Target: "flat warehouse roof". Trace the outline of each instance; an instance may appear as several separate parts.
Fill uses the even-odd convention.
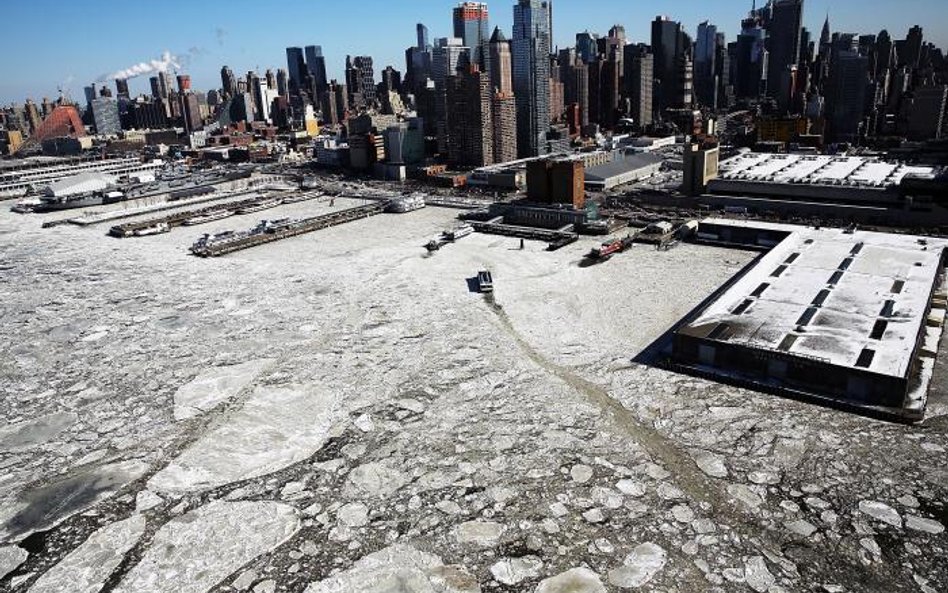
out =
[[[947,240],[862,231],[850,233],[837,229],[818,229],[789,225],[748,223],[711,219],[702,222],[702,227],[725,226],[787,231],[789,235],[678,333],[766,350],[780,351],[844,367],[859,368],[882,375],[905,378],[909,371],[917,339],[925,324],[931,295]]]

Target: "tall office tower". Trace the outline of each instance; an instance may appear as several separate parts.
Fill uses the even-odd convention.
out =
[[[379,87],[382,92],[387,94],[391,92],[400,94],[402,91],[402,74],[392,66],[387,66],[382,72]]]
[[[237,81],[232,69],[227,66],[224,66],[221,71],[221,76],[222,88],[224,95],[231,98],[237,95]]]
[[[911,107],[906,115],[906,133],[909,138],[915,140],[926,140],[942,138],[946,131],[946,123],[945,118],[948,113],[948,85],[925,86],[916,88],[911,101]]]
[[[490,74],[491,88],[496,92],[508,94],[513,94],[513,84],[512,55],[510,43],[498,26],[494,31],[489,43],[489,58],[491,66]]]
[[[589,97],[589,66],[577,57],[574,63],[568,69],[567,77],[565,81],[564,100],[567,106],[571,105],[575,105],[579,111],[578,122],[580,129],[588,126],[590,122]]]
[[[556,68],[558,68],[560,80],[566,85],[569,77],[569,69],[575,62],[577,58],[577,55],[575,47],[567,47],[558,51]],[[568,92],[568,84],[567,87],[566,94],[564,97],[567,104],[570,103]]]
[[[287,69],[289,77],[289,88],[291,94],[298,94],[301,90],[305,90],[304,81],[304,77],[307,72],[307,68],[305,63],[303,49],[298,47],[291,47],[286,49],[287,59]]]
[[[767,24],[768,72],[768,95],[778,99],[778,106],[783,113],[788,110],[793,85],[788,83],[794,68],[798,66],[800,57],[804,0],[773,0],[770,4],[770,16]]]
[[[321,46],[305,46],[305,56],[307,69],[314,81],[316,93],[320,94],[327,89],[328,82],[325,58],[323,55]]]
[[[130,97],[130,93],[127,79],[117,78],[115,81],[116,89],[117,93],[117,97],[126,99]]]
[[[552,77],[549,79],[550,107],[550,124],[559,123],[565,112],[564,94],[565,92],[564,84],[558,78],[558,69],[553,69],[557,74],[556,78]]]
[[[647,46],[643,44],[631,45],[626,45],[624,63],[625,72],[624,79],[626,96],[629,100],[630,106],[629,115],[639,127],[643,127],[653,123],[653,85],[654,81],[653,66],[653,56]]]
[[[728,109],[733,105],[734,99],[734,90],[731,81],[731,57],[725,33],[717,33],[716,40],[715,76],[717,80],[716,93],[717,93],[716,104],[716,109]]]
[[[335,91],[331,86],[320,95],[320,109],[322,113],[322,119],[324,123],[330,126],[335,126],[339,124],[341,120],[340,115],[335,97]]]
[[[416,26],[416,47],[423,49],[428,48],[430,44],[429,41],[429,34],[428,29],[425,25],[421,23],[417,23]]]
[[[177,78],[178,89],[179,93],[185,93],[191,90],[191,79],[189,75],[178,75]]]
[[[405,53],[406,59],[406,84],[411,91],[417,95],[422,92],[431,75],[432,61],[432,48],[429,43],[428,28],[419,22],[416,26],[417,41],[416,45],[407,49]]]
[[[174,79],[170,73],[166,72],[159,72],[159,76],[161,93],[161,98],[168,98],[174,90]]]
[[[876,50],[875,69],[872,76],[876,79],[883,79],[888,71],[895,66],[894,53],[894,45],[890,35],[884,28],[877,37],[876,44]]]
[[[598,35],[585,31],[576,35],[576,52],[578,56],[585,64],[589,64],[596,59],[599,53],[598,42]]]
[[[278,68],[276,76],[276,88],[279,96],[283,97],[287,97],[289,93],[288,74],[286,70],[282,68]]]
[[[737,96],[741,98],[754,99],[759,98],[766,83],[768,58],[765,45],[766,33],[762,25],[761,19],[757,13],[753,12],[742,22],[742,30],[737,39],[737,44],[735,54],[735,88]]]
[[[437,84],[443,84],[448,76],[454,75],[460,66],[462,66],[469,49],[463,45],[463,41],[459,38],[437,38],[432,53],[432,60],[430,77]]]
[[[349,109],[347,85],[339,84],[334,80],[332,80],[329,86],[330,89],[333,93],[336,105],[336,109],[339,115],[340,120],[345,121],[348,117]]]
[[[910,29],[905,40],[904,47],[904,57],[901,55],[899,56],[901,65],[907,66],[911,69],[917,68],[922,54],[923,38],[923,29],[916,25]]]
[[[546,0],[519,0],[514,7],[512,46],[514,92],[517,100],[518,152],[523,157],[537,156],[546,152],[546,137],[550,120],[549,91],[550,65],[549,56],[551,51],[550,24],[551,7]]]
[[[618,52],[616,54],[619,67],[621,73],[623,69],[624,52],[624,48],[626,44],[626,34],[623,25],[615,25],[609,29],[607,37],[599,39],[599,55],[607,59],[612,55],[614,49]]]
[[[84,94],[86,101],[87,106],[97,95],[96,86],[95,82],[89,86],[84,87]],[[157,77],[152,77],[151,81],[152,83],[153,95],[157,96],[157,93],[155,91],[157,84]]]
[[[850,48],[851,44],[844,40],[838,46],[834,45],[832,52],[830,74],[826,82],[825,92],[827,117],[828,139],[835,142],[853,142],[859,139],[860,126],[865,114],[865,98],[868,82],[869,59]]]
[[[717,66],[717,27],[705,21],[698,25],[694,59],[694,78],[696,98],[699,104],[713,109],[717,108],[718,89]]]
[[[267,87],[266,79],[262,79],[254,72],[252,76],[248,73],[248,86],[253,99],[254,107],[254,117],[255,121],[265,121],[269,106],[266,93]]]
[[[493,123],[491,93],[489,76],[480,70],[476,64],[471,64],[448,77],[445,83],[447,96],[448,158],[449,162],[455,165],[477,167],[493,164],[494,160]]]
[[[265,80],[268,88],[275,90],[277,87],[276,77],[272,69],[267,69],[265,73]]]
[[[677,60],[677,66],[678,74],[674,106],[684,108],[692,108],[694,101],[693,64],[691,57],[688,53],[683,53]]]
[[[603,89],[602,90],[603,78],[605,69],[603,60],[600,58],[586,65],[588,73],[588,103],[587,107],[589,123],[602,125]]]
[[[475,2],[462,2],[453,9],[453,19],[454,37],[463,39],[463,45],[469,48],[471,63],[480,65],[483,73],[489,72],[488,64],[489,60],[487,45],[490,36],[488,8],[487,3]]]
[[[670,20],[665,16],[657,16],[652,23],[652,54],[654,58],[655,87],[654,94],[655,109],[660,112],[675,105],[675,91],[678,86],[679,55],[681,31],[681,24]]]

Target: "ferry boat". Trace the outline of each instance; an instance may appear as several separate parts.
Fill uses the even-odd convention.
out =
[[[468,224],[464,224],[443,233],[446,240],[453,242],[474,233],[474,227]]]

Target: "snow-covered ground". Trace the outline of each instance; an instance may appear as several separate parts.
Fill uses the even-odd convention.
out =
[[[754,257],[751,253],[685,245],[663,253],[641,245],[597,267],[579,266],[594,238],[549,254],[543,244],[475,234],[430,256],[422,245],[452,223],[456,211],[430,208],[401,216],[387,214],[211,260],[190,257],[186,249],[201,233],[252,227],[258,220],[315,215],[331,209],[322,199],[144,239],[106,238],[107,227],[39,229],[43,219],[0,212],[0,581],[0,589],[47,592],[69,582],[87,591],[404,591],[427,592],[532,591],[942,591],[948,589],[948,470],[944,464],[948,430],[944,415],[919,426],[898,426],[636,365],[632,359]],[[469,279],[484,268],[494,272],[494,303],[469,290]],[[945,380],[940,360],[935,379],[936,412]],[[333,210],[354,205],[354,200],[336,200]]]

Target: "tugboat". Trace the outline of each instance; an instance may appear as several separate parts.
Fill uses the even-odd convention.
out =
[[[623,252],[632,247],[633,243],[632,236],[628,237],[611,242],[604,243],[599,247],[593,248],[587,256],[587,258],[596,261],[606,261],[616,254]]]
[[[474,227],[468,224],[464,224],[452,229],[444,232],[444,238],[450,242],[454,242],[462,238],[474,233]]]
[[[489,294],[493,293],[493,284],[491,271],[486,270],[478,272],[478,283],[479,291],[484,294]]]

